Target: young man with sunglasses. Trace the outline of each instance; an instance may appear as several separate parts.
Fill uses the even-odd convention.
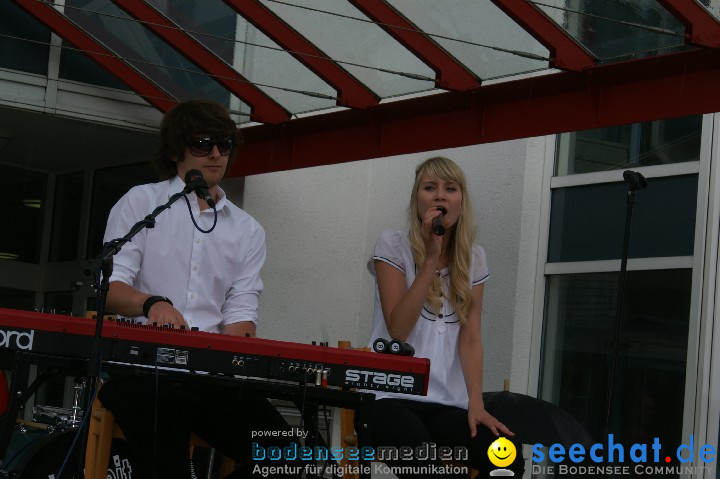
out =
[[[142,322],[241,336],[255,336],[259,295],[263,286],[259,276],[266,254],[264,230],[252,217],[229,201],[219,184],[234,156],[237,129],[226,108],[213,102],[196,100],[179,104],[164,116],[160,129],[161,144],[154,161],[162,182],[132,188],[111,210],[104,241],[124,236],[135,223],[184,187],[185,174],[193,169],[201,172],[217,205],[213,208],[194,193],[186,195],[198,227],[209,230],[217,217],[215,228],[207,234],[195,228],[182,198],[171,208],[157,216],[155,228],[141,230],[115,257],[107,303],[108,310]],[[218,450],[251,469],[257,463],[251,458],[252,441],[262,446],[287,447],[290,428],[268,401],[238,384],[231,387],[173,377],[150,378],[115,374],[101,389],[100,399],[114,414],[133,451],[133,478],[190,478],[191,466],[188,454],[190,432],[194,432]],[[277,431],[277,435],[262,441],[251,439],[256,431]]]

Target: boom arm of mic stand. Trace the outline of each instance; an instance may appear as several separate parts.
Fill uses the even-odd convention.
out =
[[[129,241],[144,228],[153,228],[155,224],[155,218],[163,211],[169,208],[176,200],[193,190],[186,186],[182,191],[171,196],[166,204],[159,206],[143,219],[137,222],[126,235],[120,238],[107,242],[102,253],[91,260],[85,270],[85,274],[94,274],[96,278],[97,297],[97,319],[95,335],[88,365],[88,377],[96,377],[100,374],[102,326],[105,313],[105,304],[109,287],[109,279],[113,270],[112,257],[119,252],[123,245]]]

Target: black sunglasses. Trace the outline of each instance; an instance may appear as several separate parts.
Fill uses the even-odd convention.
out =
[[[206,137],[204,138],[198,138],[185,141],[192,155],[199,157],[208,156],[211,152],[214,146],[217,146],[220,155],[225,156],[229,155],[234,145],[234,142],[232,138],[228,137],[220,139],[215,139]]]

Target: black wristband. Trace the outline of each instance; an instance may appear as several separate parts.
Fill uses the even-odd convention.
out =
[[[173,305],[172,301],[168,298],[163,296],[151,296],[146,299],[143,305],[143,313],[146,318],[148,318],[149,310],[155,303],[160,302],[168,302],[171,306]]]

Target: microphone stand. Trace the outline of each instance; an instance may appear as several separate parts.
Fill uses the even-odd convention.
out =
[[[90,416],[91,402],[95,398],[99,384],[102,355],[101,349],[102,331],[107,295],[109,288],[109,281],[113,268],[113,256],[119,252],[124,244],[129,241],[144,228],[153,228],[155,224],[155,218],[163,211],[170,208],[173,203],[185,195],[193,191],[193,186],[186,186],[182,191],[171,196],[168,202],[158,207],[151,213],[135,224],[125,236],[105,243],[103,253],[90,260],[83,273],[95,276],[95,286],[97,293],[97,319],[95,332],[87,369],[87,378],[95,379],[94,384],[86,398],[84,419],[75,434],[82,435],[81,447],[83,451],[86,447],[88,420]],[[78,461],[77,477],[82,477],[83,463]],[[64,462],[58,473],[58,479],[62,475],[65,464]],[[74,440],[72,448],[75,444]]]
[[[109,288],[109,280],[113,268],[112,257],[120,251],[123,245],[129,241],[144,228],[155,228],[155,218],[163,211],[170,208],[173,203],[193,190],[191,186],[187,186],[181,191],[171,196],[166,204],[159,206],[143,219],[137,222],[124,237],[105,242],[103,252],[91,260],[84,271],[86,275],[95,274],[100,281],[96,281],[97,297],[97,320],[95,334],[88,367],[88,377],[96,377],[100,375],[101,352],[101,336],[105,310],[105,305]]]
[[[626,195],[626,215],[624,231],[624,238],[619,280],[614,333],[612,346],[611,361],[607,391],[605,418],[605,428],[606,436],[610,431],[610,421],[613,389],[614,390],[615,373],[617,361],[625,292],[626,286],[626,275],[629,250],[630,237],[633,209],[635,201],[635,194],[637,190],[644,189],[647,185],[647,181],[642,174],[628,170],[623,173],[623,178],[628,184],[628,189]]]

